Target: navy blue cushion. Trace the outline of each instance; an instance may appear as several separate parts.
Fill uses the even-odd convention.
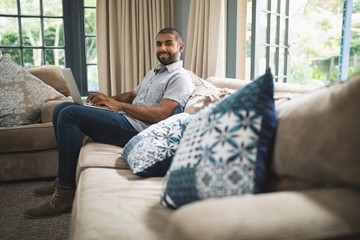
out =
[[[243,88],[238,90],[224,99],[209,106],[198,112],[187,126],[179,145],[169,170],[164,179],[164,188],[161,203],[169,208],[178,208],[184,204],[203,199],[242,195],[262,192],[267,176],[267,166],[272,153],[276,124],[276,115],[273,98],[274,90],[273,77],[271,71],[267,70],[265,74]]]
[[[144,177],[164,176],[169,168],[172,160],[184,131],[187,123],[190,119],[190,115],[187,113],[181,113],[172,116],[156,124],[152,125],[135,136],[124,146],[123,155],[124,158],[128,163],[134,174]]]

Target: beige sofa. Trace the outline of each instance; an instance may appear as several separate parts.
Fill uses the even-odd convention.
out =
[[[360,171],[360,114],[358,108],[360,101],[360,77],[350,82],[332,87],[318,89],[288,84],[275,83],[275,103],[278,116],[278,124],[271,166],[271,176],[268,181],[267,193],[227,198],[199,201],[183,206],[176,210],[170,210],[160,204],[163,177],[142,178],[133,174],[122,156],[122,148],[88,140],[83,147],[79,157],[77,173],[77,190],[72,212],[70,238],[76,240],[86,239],[163,240],[276,239],[360,239],[360,181],[357,176]],[[247,81],[212,77],[206,80],[220,88],[236,89],[250,83]],[[203,99],[211,102],[217,99],[216,95],[209,96],[204,93]]]
[[[57,175],[58,163],[57,154],[57,150],[52,123],[52,113],[55,106],[60,103],[68,100],[53,100],[45,103],[41,108],[41,119],[39,123],[8,127],[0,127],[0,181],[6,181],[30,179],[53,177]],[[65,96],[69,96],[69,91],[61,70],[59,67],[52,65],[46,65],[35,67],[26,70],[57,90]]]

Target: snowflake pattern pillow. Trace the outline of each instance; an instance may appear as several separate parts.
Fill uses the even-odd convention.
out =
[[[199,111],[188,125],[181,140],[170,168],[163,181],[164,186],[161,201],[163,205],[174,209],[191,202],[204,199],[243,195],[261,192],[266,179],[267,165],[272,150],[276,125],[276,116],[273,97],[274,91],[273,77],[269,69],[265,74],[248,85],[225,98]]]
[[[154,124],[141,132],[130,140],[125,146],[123,152],[123,156],[129,165],[134,174],[144,177],[164,176],[170,165],[184,131],[188,122],[190,121],[191,117],[188,113],[181,113],[172,116],[156,124]]]

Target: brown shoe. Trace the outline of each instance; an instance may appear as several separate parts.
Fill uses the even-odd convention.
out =
[[[51,195],[55,192],[55,188],[59,181],[57,177],[55,180],[46,186],[36,189],[33,191],[33,195],[37,197],[41,197]]]
[[[50,200],[37,207],[31,209],[25,210],[24,215],[28,218],[44,218],[58,216],[62,214],[71,212],[72,208],[72,205],[75,194],[75,189],[71,190],[67,190],[63,189],[57,184],[53,195]]]

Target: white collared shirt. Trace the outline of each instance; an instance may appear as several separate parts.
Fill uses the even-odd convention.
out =
[[[148,72],[139,86],[134,89],[136,96],[132,103],[132,104],[140,106],[157,106],[163,98],[173,100],[179,103],[180,106],[184,107],[195,87],[189,74],[183,67],[183,63],[181,60],[165,66],[161,65],[161,64]],[[130,116],[126,115],[127,118],[134,128],[140,132],[152,124],[141,121]],[[160,70],[161,66],[166,68]]]

